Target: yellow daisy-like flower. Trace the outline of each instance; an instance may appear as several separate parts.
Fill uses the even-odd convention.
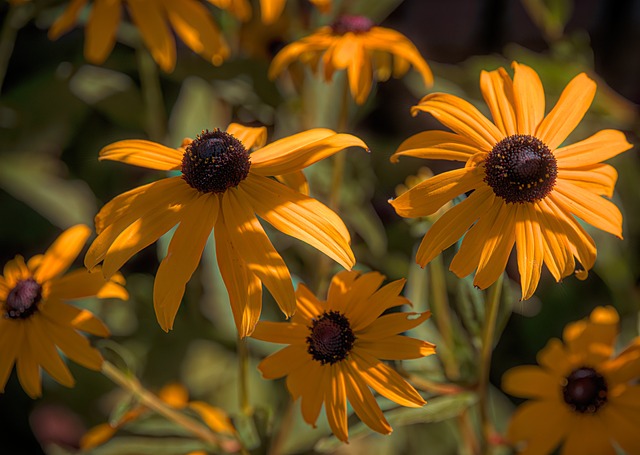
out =
[[[132,190],[117,197],[103,207],[95,219],[97,235],[85,258],[85,265],[90,269],[103,262],[102,272],[109,278],[133,255],[152,243],[174,226],[179,224],[157,273],[154,286],[154,306],[159,323],[164,330],[171,329],[187,283],[197,266],[210,233],[214,231],[218,264],[228,291],[237,328],[243,337],[251,333],[260,316],[263,282],[288,317],[295,312],[295,297],[290,275],[284,262],[269,240],[255,214],[279,230],[313,246],[349,269],[355,264],[347,228],[338,216],[323,204],[270,177],[274,176],[291,185],[303,182],[301,169],[348,147],[368,148],[359,138],[325,129],[314,129],[285,138],[260,148],[266,142],[266,128],[249,128],[233,123],[225,130],[205,131],[194,140],[185,140],[181,149],[173,149],[145,140],[124,140],[105,147],[100,153],[100,160],[114,160],[158,170],[180,170],[182,175],[163,179]],[[249,155],[251,148],[259,148]]]
[[[117,31],[124,7],[141,34],[142,39],[154,59],[163,71],[170,72],[174,70],[176,59],[176,45],[172,30],[177,34],[186,45],[205,59],[215,65],[219,65],[229,56],[229,49],[221,33],[208,10],[197,0],[93,0],[85,31],[85,42],[84,51],[85,57],[90,63],[99,64],[104,62],[111,52],[115,44]],[[48,34],[50,39],[55,40],[70,30],[77,22],[79,13],[87,4],[89,0],[71,0],[67,8],[51,27]]]
[[[385,81],[392,75],[397,78],[402,77],[412,65],[420,73],[426,86],[430,87],[434,81],[431,70],[414,45],[408,38],[394,30],[377,26],[369,19],[363,16],[351,16],[345,15],[338,18],[332,25],[322,27],[313,34],[291,44],[282,49],[275,57],[269,69],[269,77],[274,79],[290,65],[297,61],[312,68],[315,73],[318,63],[322,59],[325,80],[330,82],[336,70],[346,70],[351,94],[358,104],[364,104],[371,90],[374,77],[378,80]]]
[[[163,387],[158,394],[158,398],[172,408],[179,410],[189,409],[197,414],[211,430],[217,433],[232,435],[236,434],[236,430],[227,414],[221,409],[200,401],[189,401],[189,395],[187,389],[179,383],[172,383]],[[116,421],[98,425],[87,431],[80,441],[81,449],[86,450],[94,448],[105,443],[115,435],[118,430],[150,413],[147,407],[140,405],[126,412]]]
[[[399,295],[406,280],[397,280],[380,288],[385,276],[375,272],[361,274],[355,271],[345,271],[335,275],[331,282],[326,301],[320,301],[302,284],[296,289],[297,312],[290,323],[259,322],[252,336],[257,339],[290,345],[263,360],[258,366],[264,378],[273,379],[287,376],[287,386],[294,400],[300,397],[303,419],[314,427],[323,403],[329,423],[336,437],[346,442],[348,438],[347,417],[347,399],[361,420],[374,430],[388,435],[392,430],[370,391],[369,386],[383,396],[403,406],[418,407],[426,404],[418,392],[394,370],[381,360],[399,360],[420,358],[435,353],[435,346],[430,343],[397,334],[410,330],[429,318],[430,313],[396,313],[380,316],[385,310],[408,303],[407,299]]]
[[[600,163],[631,148],[623,133],[615,130],[603,130],[586,139],[571,145],[560,146],[584,116],[595,95],[596,83],[583,73],[575,77],[564,90],[554,108],[545,116],[545,96],[539,77],[530,67],[513,62],[514,74],[513,81],[504,69],[481,73],[480,87],[493,118],[493,123],[467,102],[455,96],[441,93],[427,95],[412,110],[413,116],[421,111],[428,112],[454,132],[428,131],[414,135],[401,144],[391,161],[405,155],[428,159],[445,159],[465,162],[464,168],[443,173],[420,184],[390,202],[400,216],[411,218],[429,215],[457,196],[473,191],[464,201],[446,212],[425,235],[415,259],[422,267],[464,235],[462,246],[449,267],[457,276],[464,277],[477,270],[473,284],[483,289],[494,283],[504,270],[514,243],[517,248],[517,262],[520,273],[523,299],[531,297],[538,284],[543,262],[557,281],[576,270],[575,257],[585,271],[591,270],[596,258],[596,248],[593,240],[575,217],[621,238],[622,216],[616,206],[602,196],[612,197],[617,174],[613,166]]]
[[[564,343],[557,339],[552,339],[538,355],[539,366],[520,366],[507,371],[503,377],[503,390],[512,395],[531,399],[517,409],[510,423],[507,438],[522,449],[521,453],[529,455],[542,455],[551,453],[562,443],[561,455],[587,454],[600,455],[615,455],[614,443],[630,455],[640,453],[640,439],[638,435],[637,424],[640,420],[640,343],[636,342],[614,357],[614,346],[617,335],[619,319],[614,307],[598,307],[591,314],[589,318],[566,326],[563,335]]]
[[[110,335],[107,327],[89,311],[72,306],[64,301],[90,297],[128,299],[128,294],[122,286],[124,280],[119,274],[106,281],[100,273],[90,273],[83,268],[63,275],[80,252],[91,233],[86,225],[77,225],[62,233],[44,254],[35,256],[25,263],[23,256],[17,256],[5,265],[0,281],[0,347],[0,391],[3,391],[12,368],[16,364],[18,378],[25,392],[34,399],[42,394],[40,366],[61,385],[72,387],[75,381],[58,352],[58,348],[70,359],[89,369],[100,370],[103,360],[100,354],[79,331],[102,337]]]

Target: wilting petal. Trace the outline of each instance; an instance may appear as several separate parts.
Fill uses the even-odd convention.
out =
[[[545,98],[543,86],[538,75],[534,70],[527,66],[513,62],[514,74],[513,84],[515,113],[517,122],[517,130],[518,134],[533,135],[544,116],[545,106]]]
[[[182,214],[181,221],[173,236],[168,248],[167,254],[159,266],[154,282],[154,306],[157,318],[163,330],[167,331],[171,329],[178,309],[185,291],[185,287],[200,261],[204,248],[214,226],[219,211],[219,200],[217,195],[206,194],[200,196],[185,208]]]
[[[99,152],[99,160],[106,160],[119,161],[124,163],[156,170],[175,170],[181,168],[184,152],[179,150],[173,149],[154,142],[143,140],[123,140],[111,144],[105,147]]]
[[[105,0],[93,2],[91,12],[85,28],[85,39],[84,54],[88,61],[95,64],[99,64],[103,63],[111,52],[115,44],[118,25],[120,21],[122,12],[121,0]]]
[[[497,70],[488,72],[482,70],[480,78],[480,86],[483,97],[491,112],[494,123],[505,137],[515,135],[517,130],[516,118],[514,108],[514,102],[513,83],[503,67]]]
[[[127,3],[129,12],[133,21],[139,30],[146,47],[150,50],[153,58],[164,72],[172,72],[175,66],[176,54],[175,42],[173,36],[159,7],[149,7],[149,5],[143,2],[132,1]]]
[[[559,169],[588,166],[594,164],[607,160],[633,147],[626,139],[625,134],[620,131],[614,130],[603,130],[582,141],[563,147],[557,149],[553,152],[558,162]]]
[[[40,283],[46,282],[63,273],[67,270],[83,248],[91,232],[88,226],[80,224],[72,227],[63,232],[46,251],[37,269],[34,274],[34,278]]]
[[[432,130],[434,131],[427,131],[416,134],[403,141],[389,160],[393,163],[398,162],[400,156],[410,156],[425,159],[434,159],[463,161],[465,162],[480,151],[475,142],[461,135],[444,131]]]

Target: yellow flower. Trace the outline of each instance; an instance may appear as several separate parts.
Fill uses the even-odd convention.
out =
[[[411,41],[398,32],[391,29],[375,26],[371,20],[362,16],[349,16],[345,15],[338,18],[332,25],[322,27],[313,34],[287,46],[276,55],[269,69],[269,77],[273,79],[281,73],[291,64],[296,61],[311,67],[315,73],[318,63],[322,59],[325,82],[331,81],[335,70],[346,70],[351,94],[358,104],[364,104],[371,90],[374,76],[378,80],[385,81],[392,75],[397,78],[405,74],[412,65],[421,75],[426,86],[430,87],[434,81],[431,70]]]
[[[355,271],[345,271],[333,276],[326,301],[320,301],[303,285],[299,285],[296,294],[298,310],[290,323],[258,322],[252,337],[262,340],[290,345],[263,360],[258,367],[265,378],[273,380],[287,375],[287,386],[294,400],[300,397],[303,419],[314,427],[323,403],[329,423],[336,437],[343,441],[348,440],[347,417],[347,399],[363,422],[379,433],[388,434],[392,431],[370,390],[369,386],[383,396],[403,406],[419,407],[426,403],[413,387],[381,360],[399,360],[420,358],[435,353],[435,346],[430,343],[398,334],[416,327],[429,317],[430,313],[395,313],[379,316],[386,310],[409,302],[399,295],[406,280],[398,280],[379,288],[385,277],[375,271],[361,275]]]
[[[103,64],[115,45],[117,29],[126,4],[126,11],[140,32],[143,41],[160,68],[166,72],[174,71],[176,57],[176,46],[172,29],[188,47],[215,65],[220,65],[229,55],[228,47],[209,11],[197,0],[94,0],[86,27],[84,52],[86,60],[95,64]],[[86,5],[89,0],[72,0],[67,8],[51,27],[48,34],[50,39],[55,40],[68,31],[76,24],[79,13]]]
[[[184,386],[178,383],[172,383],[163,387],[158,394],[158,398],[172,408],[179,410],[189,409],[197,414],[207,426],[217,433],[233,435],[237,432],[230,419],[222,409],[212,406],[205,402],[199,401],[188,402],[188,391]],[[123,414],[117,421],[98,425],[87,431],[80,441],[81,448],[87,451],[105,443],[113,437],[119,429],[151,412],[144,405],[139,405]]]
[[[455,132],[427,131],[413,136],[401,144],[392,161],[403,155],[429,159],[445,159],[465,162],[464,168],[443,173],[420,184],[390,202],[400,216],[412,218],[430,215],[447,202],[464,193],[474,191],[464,201],[445,213],[426,234],[418,250],[416,260],[422,267],[464,235],[464,240],[450,267],[457,276],[464,277],[477,270],[473,284],[483,289],[494,283],[503,271],[514,244],[517,248],[517,262],[520,273],[523,299],[531,297],[537,287],[543,261],[558,282],[576,269],[574,256],[586,272],[592,267],[596,257],[595,243],[576,218],[621,238],[622,215],[615,205],[601,196],[612,197],[617,174],[613,167],[600,162],[631,148],[623,133],[615,130],[603,130],[580,142],[560,147],[585,114],[595,94],[596,84],[583,73],[577,76],[568,84],[554,108],[545,116],[545,96],[539,77],[531,68],[514,62],[514,79],[510,78],[504,69],[481,73],[480,87],[493,117],[494,124],[469,103],[453,95],[438,93],[425,96],[411,111],[414,116],[420,111],[428,112]]]
[[[301,169],[350,146],[367,147],[359,138],[325,129],[314,129],[285,138],[261,148],[266,141],[266,128],[249,128],[232,123],[226,132],[218,130],[204,132],[193,141],[185,140],[183,148],[173,149],[145,140],[125,140],[105,147],[100,153],[100,159],[114,160],[158,170],[182,170],[182,175],[163,179],[124,193],[105,205],[96,217],[97,237],[85,256],[85,264],[90,270],[103,260],[103,272],[107,278],[117,271],[133,255],[152,243],[174,226],[179,224],[157,273],[154,288],[154,306],[159,323],[164,330],[171,329],[187,283],[197,266],[210,233],[214,231],[218,264],[228,291],[235,321],[241,336],[250,334],[260,316],[263,283],[288,317],[295,311],[295,296],[288,269],[268,238],[255,214],[281,231],[313,246],[350,270],[355,262],[347,229],[339,217],[323,204],[271,178],[276,175],[284,182],[300,183]],[[248,153],[254,146],[260,150]]]
[[[615,455],[614,442],[629,455],[640,453],[640,439],[638,435],[637,424],[640,420],[640,343],[636,342],[616,356],[612,358],[618,325],[618,315],[613,307],[598,307],[591,313],[590,318],[569,324],[563,332],[564,345],[559,339],[552,339],[538,355],[539,366],[520,366],[507,371],[503,377],[503,390],[512,395],[531,399],[517,409],[511,421],[508,432],[508,439],[514,443],[519,443],[523,454],[549,454],[562,443],[561,455],[585,454],[604,455]]]
[[[23,256],[17,256],[6,264],[0,280],[0,306],[2,313],[0,320],[0,389],[2,392],[15,362],[19,381],[26,393],[33,398],[41,396],[41,367],[58,382],[68,387],[74,386],[74,379],[58,353],[58,348],[70,359],[89,369],[100,370],[103,360],[100,354],[79,331],[102,337],[110,335],[107,327],[90,312],[65,303],[69,300],[91,297],[128,299],[128,294],[121,285],[124,281],[120,275],[114,275],[110,281],[105,281],[101,273],[91,273],[82,269],[63,275],[80,252],[91,232],[86,225],[77,225],[62,233],[44,254],[35,256],[25,263]]]

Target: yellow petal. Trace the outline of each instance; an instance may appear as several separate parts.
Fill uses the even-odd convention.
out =
[[[297,303],[296,312],[290,322],[301,324],[308,326],[312,319],[316,319],[324,312],[324,306],[309,289],[304,284],[300,283],[295,294]]]
[[[347,269],[351,268],[355,263],[355,259],[349,245],[350,238],[346,227],[338,215],[318,201],[296,192],[283,185],[265,177],[251,174],[237,189],[243,195],[259,216],[282,232],[305,242],[327,255]]]
[[[431,314],[430,310],[422,313],[408,312],[401,312],[384,315],[377,319],[369,326],[358,333],[358,339],[365,341],[377,341],[378,339],[385,338],[410,330],[414,328],[429,318]]]
[[[80,224],[72,227],[63,232],[46,251],[42,259],[38,268],[34,273],[34,277],[40,284],[50,280],[66,271],[81,251],[91,233],[89,226]]]
[[[497,70],[488,72],[482,70],[480,78],[480,86],[483,97],[491,112],[494,123],[505,137],[517,134],[517,127],[514,104],[513,83],[503,67]]]
[[[392,429],[381,410],[366,383],[357,372],[352,369],[350,363],[345,363],[345,372],[344,377],[346,388],[347,397],[356,414],[367,425],[374,430],[382,434],[390,434]]]
[[[103,359],[99,351],[91,346],[88,339],[78,333],[71,326],[59,324],[57,321],[46,325],[56,344],[65,354],[69,358],[75,362],[89,369],[100,371],[103,362]]]
[[[396,303],[396,298],[402,290],[406,281],[405,279],[400,279],[388,284],[377,290],[360,305],[360,311],[356,312],[352,311],[349,315],[349,319],[352,330],[358,331],[368,326],[386,310]],[[357,282],[361,282],[360,278]]]
[[[174,149],[150,141],[142,140],[123,140],[111,144],[105,147],[99,152],[99,160],[106,160],[119,161],[124,163],[156,170],[177,170],[181,169],[182,159],[185,152]]]
[[[507,371],[502,378],[502,390],[509,394],[517,397],[556,400],[562,400],[563,378],[550,374],[540,367],[531,365],[514,367]]]
[[[4,392],[4,388],[15,363],[21,347],[23,343],[24,331],[24,324],[16,324],[8,318],[0,322],[0,346],[2,346],[2,355],[0,355],[0,392]]]
[[[473,141],[483,151],[490,151],[496,143],[500,141],[503,136],[499,129],[472,105],[461,98],[448,94],[436,93],[425,96],[418,105],[412,107],[411,112],[414,117],[420,111],[428,112],[443,124],[459,134]]]
[[[282,183],[292,189],[307,196],[310,194],[308,182],[303,172],[304,171],[296,171],[296,172],[275,176],[276,180]]]
[[[105,443],[115,435],[117,429],[106,423],[95,426],[88,430],[82,437],[80,441],[80,446],[83,450],[87,451]]]
[[[351,51],[347,52],[347,70],[349,87],[352,95],[357,104],[362,105],[367,99],[372,87],[373,69],[371,59],[366,49],[361,45],[356,44]]]
[[[176,54],[175,42],[172,34],[167,25],[166,20],[161,9],[161,5],[147,2],[139,2],[135,1],[127,3],[128,9],[132,19],[141,33],[142,38],[146,46],[150,51],[153,58],[163,71],[168,72],[172,72],[175,66]]]
[[[116,35],[122,12],[121,0],[104,0],[94,2],[87,23],[85,30],[85,43],[84,50],[85,58],[92,63],[96,64],[100,64],[104,62],[111,52],[115,44],[116,39]]]
[[[518,134],[533,135],[544,116],[545,106],[545,98],[543,86],[538,75],[534,70],[527,66],[513,62],[514,74],[513,84],[515,113],[517,121],[517,130]]]
[[[42,393],[41,377],[40,368],[36,360],[33,348],[29,344],[29,340],[25,333],[21,347],[20,352],[17,357],[16,366],[19,381],[26,393],[32,398],[38,398]]]
[[[545,200],[542,200],[535,204],[537,212],[536,215],[539,221],[542,235],[542,243],[544,251],[544,261],[553,277],[559,282],[565,276],[572,273],[575,267],[571,250],[568,244],[569,242],[564,230]]]
[[[584,72],[572,79],[563,91],[558,101],[554,107],[539,125],[534,135],[547,145],[550,150],[555,150],[577,126],[587,111],[594,97],[596,90],[596,84]]]
[[[305,387],[302,393],[301,404],[301,412],[304,420],[315,428],[315,423],[319,415],[324,399],[324,393],[321,392],[326,389],[330,376],[330,369],[316,361],[310,361],[308,365],[303,369],[299,369],[296,371],[308,371]]]
[[[355,346],[357,349],[366,351],[370,356],[385,360],[403,360],[419,358],[435,354],[435,345],[431,343],[417,339],[399,335],[394,335],[389,337],[377,339],[375,341],[365,340],[357,340]]]
[[[199,414],[205,423],[214,431],[218,433],[235,434],[235,429],[230,419],[223,410],[212,406],[205,402],[199,401],[194,401],[189,403],[189,407],[194,411]]]
[[[78,330],[94,335],[102,337],[106,337],[110,335],[109,330],[103,322],[89,311],[85,309],[81,309],[71,305],[56,300],[48,299],[45,305],[40,306],[40,310],[45,317],[63,327],[71,326]]]
[[[368,309],[368,300],[378,289],[386,277],[378,272],[370,272],[358,276],[351,284],[345,293],[335,300],[330,300],[326,303],[328,307],[346,314],[349,318],[354,317],[359,318],[360,314]]]
[[[55,20],[48,32],[48,38],[52,40],[56,40],[62,35],[66,33],[76,24],[80,10],[82,10],[86,4],[88,0],[71,0],[62,15]]]
[[[204,248],[214,226],[218,214],[219,204],[217,195],[207,194],[201,195],[190,204],[186,206],[182,214],[181,221],[173,236],[168,248],[167,254],[159,266],[154,283],[154,307],[158,321],[165,332],[172,329],[174,320],[185,291],[185,287],[199,263]]]
[[[251,336],[253,338],[273,343],[288,344],[306,344],[306,339],[310,333],[309,329],[306,325],[294,323],[283,323],[264,321],[262,321],[257,324],[255,329]]]
[[[618,175],[616,170],[613,166],[599,163],[580,167],[564,169],[558,169],[558,179],[568,180],[573,184],[590,191],[598,195],[612,198]]]
[[[48,299],[55,299],[70,300],[96,296],[103,298],[118,298],[124,300],[128,299],[128,294],[124,288],[118,284],[111,281],[106,280],[102,274],[97,271],[90,273],[85,269],[79,269],[71,272],[60,278],[55,280],[50,283]]]
[[[234,189],[229,189],[222,197],[222,208],[225,222],[231,242],[245,262],[249,270],[257,276],[269,290],[275,299],[283,313],[288,317],[294,313],[296,305],[294,292],[289,271],[281,257],[274,248],[259,222],[255,216],[251,207],[243,194]]]
[[[290,345],[272,354],[260,362],[258,368],[262,375],[266,379],[276,379],[284,376],[308,362],[311,358],[307,351],[307,346],[299,345]]]
[[[528,204],[520,204],[516,213],[515,228],[515,235],[517,254],[518,269],[521,276],[522,299],[525,300],[531,297],[535,291],[539,282],[544,255],[543,238],[535,207]]]
[[[508,440],[514,443],[521,442],[526,442],[529,455],[552,453],[568,432],[573,419],[567,414],[569,409],[554,401],[531,401],[520,406],[514,414],[511,420],[507,435]]]
[[[237,139],[241,141],[244,146],[247,150],[257,149],[262,147],[266,144],[267,138],[267,127],[249,127],[236,123],[232,123],[227,127],[226,132],[232,135]]]
[[[53,334],[51,328],[54,325],[40,318],[35,325],[35,321],[29,321],[30,323],[26,330],[29,348],[32,349],[32,354],[36,360],[47,372],[51,377],[61,384],[67,387],[74,387],[75,381],[68,368],[58,353],[56,346],[56,338]]]
[[[461,161],[465,162],[480,151],[475,143],[469,139],[458,134],[442,131],[434,130],[419,133],[414,135],[402,142],[390,159],[392,163],[398,162],[400,156],[411,156],[424,159],[436,159]]]
[[[354,282],[361,274],[360,272],[351,270],[353,271],[340,271],[332,277],[328,291],[327,298],[327,303],[330,305],[334,305],[341,301],[342,301],[342,296],[346,295],[352,286]]]
[[[445,204],[461,194],[483,186],[483,175],[475,168],[462,168],[442,173],[430,178],[416,185],[398,197],[389,202],[400,216],[410,218],[426,216],[433,214]]]
[[[324,394],[325,408],[329,424],[335,436],[340,440],[348,443],[347,404],[346,391],[344,373],[340,363],[330,365],[329,379],[325,384]]]
[[[280,16],[284,8],[286,0],[260,0],[261,16],[263,24],[271,24],[277,20]]]
[[[337,134],[330,130],[324,129],[314,129],[299,133],[276,141],[256,151],[251,154],[251,167],[250,172],[265,176],[270,176],[286,174],[298,171],[349,147],[360,147],[368,151],[366,144],[357,137],[347,134]]]
[[[616,130],[603,130],[582,141],[556,149],[554,155],[558,162],[559,169],[563,169],[575,167],[581,167],[596,164],[609,159],[633,147],[626,139],[625,134]]]

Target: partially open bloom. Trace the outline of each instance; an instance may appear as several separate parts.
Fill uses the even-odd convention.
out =
[[[158,394],[158,398],[172,408],[183,411],[190,411],[198,415],[202,420],[212,431],[225,435],[235,435],[236,431],[230,419],[222,409],[210,405],[202,401],[189,401],[188,391],[184,386],[178,383],[172,383],[163,387]],[[80,444],[83,450],[89,450],[105,443],[109,440],[123,427],[151,413],[149,409],[143,405],[139,405],[123,413],[119,420],[98,425],[90,429],[82,438]]]
[[[382,81],[386,80],[392,75],[397,78],[403,76],[412,65],[420,73],[426,86],[430,87],[433,82],[432,72],[412,42],[402,34],[391,29],[375,26],[371,20],[362,16],[345,16],[338,18],[332,25],[322,27],[313,34],[287,46],[276,55],[269,69],[269,77],[274,79],[290,65],[296,61],[309,66],[316,72],[320,60],[322,60],[325,81],[331,81],[335,70],[346,70],[351,94],[358,104],[364,104],[371,90],[374,78]]]
[[[392,431],[369,388],[373,389],[383,396],[403,406],[419,407],[426,403],[415,389],[382,360],[416,359],[435,353],[435,346],[430,343],[398,334],[415,327],[427,319],[431,313],[395,313],[379,316],[386,310],[409,302],[399,295],[406,280],[398,280],[380,288],[385,277],[376,272],[361,274],[355,271],[344,271],[335,275],[331,282],[326,301],[320,301],[302,284],[296,289],[297,311],[290,323],[259,322],[252,336],[261,340],[290,345],[263,360],[258,367],[265,378],[273,380],[287,375],[287,386],[294,400],[300,397],[303,418],[310,425],[315,425],[323,403],[329,423],[336,437],[343,441],[348,440],[347,415],[347,399],[363,422],[379,433],[388,434]]]
[[[615,444],[630,455],[640,453],[637,424],[640,420],[640,338],[614,357],[614,346],[618,330],[618,315],[613,307],[598,307],[591,313],[590,318],[567,325],[563,334],[564,343],[557,339],[552,339],[538,355],[539,366],[520,366],[507,371],[503,377],[503,388],[508,394],[531,399],[519,407],[511,419],[507,437],[523,454],[534,455],[550,454],[562,443],[561,455],[586,454],[615,455]]]
[[[95,64],[103,64],[115,45],[117,30],[126,5],[126,12],[138,29],[145,44],[154,59],[163,71],[170,72],[174,70],[176,59],[176,45],[173,33],[174,31],[186,45],[205,59],[215,65],[219,65],[229,56],[229,49],[221,33],[208,10],[197,0],[156,0],[152,1],[130,0],[93,0],[85,31],[85,40],[84,53],[87,60]],[[49,30],[49,38],[53,40],[68,32],[77,22],[79,13],[87,4],[89,0],[71,0],[65,11],[56,21]]]
[[[304,241],[350,269],[355,261],[349,244],[350,238],[347,228],[338,216],[323,204],[270,177],[274,176],[290,185],[301,183],[301,169],[348,147],[367,147],[359,138],[325,129],[314,129],[285,138],[261,148],[266,140],[266,128],[249,128],[232,123],[226,131],[216,130],[203,132],[194,140],[185,140],[182,148],[174,149],[145,140],[125,140],[106,146],[100,153],[100,160],[114,160],[158,170],[180,170],[182,175],[163,179],[132,190],[117,197],[103,207],[95,219],[97,235],[85,258],[85,264],[90,270],[102,261],[105,277],[111,276],[136,253],[152,243],[174,226],[179,224],[157,273],[154,286],[154,306],[159,323],[164,330],[171,329],[187,283],[197,266],[210,233],[214,231],[217,261],[229,295],[236,324],[242,337],[250,334],[260,316],[263,282],[287,317],[294,313],[296,305],[290,274],[283,260],[271,243],[255,214],[282,232]]]
[[[429,215],[457,196],[472,192],[465,200],[446,212],[426,234],[418,250],[416,260],[422,267],[464,235],[460,249],[449,267],[460,278],[477,270],[473,284],[483,289],[494,282],[504,270],[514,243],[517,249],[517,262],[520,273],[523,299],[531,297],[537,287],[543,262],[557,281],[574,272],[578,259],[583,277],[596,260],[596,244],[575,217],[616,236],[622,237],[622,215],[614,204],[601,196],[612,197],[618,173],[612,166],[600,163],[631,148],[623,133],[615,130],[603,130],[584,140],[570,145],[560,146],[584,116],[595,94],[597,84],[583,73],[575,77],[564,90],[554,108],[545,116],[545,96],[539,77],[531,68],[514,62],[513,81],[504,69],[481,73],[480,86],[493,118],[493,123],[469,103],[455,96],[441,93],[427,95],[412,110],[413,116],[421,111],[428,112],[454,132],[428,131],[414,135],[401,144],[390,160],[395,161],[401,156],[461,161],[466,164],[463,168],[443,173],[416,186],[390,202],[400,216],[411,218]]]
[[[110,335],[107,327],[89,311],[70,305],[65,301],[89,297],[128,299],[128,294],[122,286],[124,281],[120,275],[115,275],[109,280],[105,280],[101,273],[90,273],[84,269],[75,270],[63,276],[82,249],[91,232],[86,225],[77,225],[62,233],[44,254],[35,256],[25,262],[22,256],[17,256],[5,265],[0,281],[0,347],[0,392],[4,387],[15,362],[19,381],[26,393],[33,398],[41,396],[41,367],[60,384],[71,388],[75,382],[65,363],[61,358],[58,349],[75,362],[89,369],[100,370],[103,360],[100,354],[79,331],[102,337]]]

